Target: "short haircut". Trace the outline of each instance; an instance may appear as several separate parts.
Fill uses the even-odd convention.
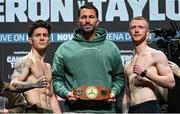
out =
[[[86,9],[92,9],[96,12],[96,16],[98,19],[99,16],[97,8],[93,5],[91,4],[86,4],[82,6],[81,6],[79,10],[78,11],[78,17],[80,17],[80,14],[81,10],[85,8]]]
[[[30,25],[29,24],[28,33],[28,37],[31,37],[35,29],[40,28],[38,27],[46,28],[48,31],[49,36],[51,33],[51,27],[47,21],[39,20],[38,20],[34,22]]]
[[[147,28],[149,28],[149,23],[146,18],[145,18],[142,16],[137,16],[133,18],[129,21],[129,26],[130,28],[130,23],[134,20],[144,20],[147,24]]]

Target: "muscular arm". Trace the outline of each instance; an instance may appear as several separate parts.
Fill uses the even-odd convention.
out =
[[[155,57],[155,64],[157,68],[158,72],[158,74],[152,73],[154,72],[149,72],[147,69],[147,72],[146,77],[148,78],[160,86],[168,88],[173,88],[175,86],[175,82],[172,71],[169,66],[168,63],[168,61],[166,57],[163,52],[159,51],[158,52],[153,54],[154,55],[152,55],[154,59]]]
[[[23,91],[21,90],[32,88],[32,84],[28,82],[22,82],[27,78],[29,71],[29,67],[25,58],[21,58],[23,59],[20,59],[17,61],[13,72],[11,81],[10,85],[10,89],[14,91]]]
[[[27,82],[25,81],[29,74],[29,71],[30,67],[29,69],[30,63],[31,61],[26,58],[27,59],[23,58],[17,61],[13,72],[11,81],[10,85],[10,89],[13,91],[21,91],[21,92],[37,87],[44,87],[46,86],[46,82],[42,80],[44,80],[44,77],[40,77],[37,81],[33,82],[29,81]]]

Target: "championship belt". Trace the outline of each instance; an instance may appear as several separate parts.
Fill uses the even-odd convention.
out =
[[[81,86],[79,87],[74,89],[73,92],[74,95],[76,99],[85,100],[106,100],[110,98],[110,88],[105,87],[101,86]]]

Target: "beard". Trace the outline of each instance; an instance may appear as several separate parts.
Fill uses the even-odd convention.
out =
[[[146,35],[145,37],[137,40],[132,39],[136,46],[137,45],[138,46],[139,45],[146,40]]]
[[[95,29],[95,27],[91,25],[84,25],[86,26],[81,26],[81,30],[84,32],[88,32],[86,33],[93,32]]]

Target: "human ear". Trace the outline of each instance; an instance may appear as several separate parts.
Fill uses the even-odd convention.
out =
[[[96,28],[99,24],[99,18],[96,23]]]
[[[32,38],[30,37],[29,36],[28,41],[31,45],[32,43]]]

